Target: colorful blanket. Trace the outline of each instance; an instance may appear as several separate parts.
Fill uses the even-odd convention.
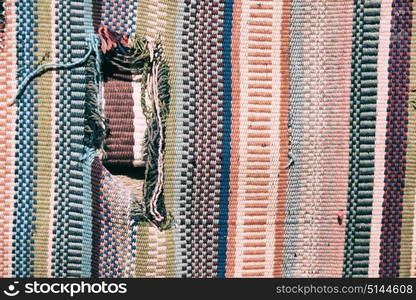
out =
[[[0,0],[0,250],[0,277],[416,277],[416,31],[413,20],[416,10],[412,0],[117,0]]]

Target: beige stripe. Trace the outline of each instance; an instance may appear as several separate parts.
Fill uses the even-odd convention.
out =
[[[40,117],[38,121],[38,127],[36,131],[38,135],[37,139],[38,143],[38,152],[37,156],[38,160],[38,167],[36,173],[37,178],[36,197],[36,219],[35,223],[36,229],[34,236],[35,259],[34,260],[34,273],[35,277],[46,277],[48,274],[48,255],[50,206],[51,190],[51,183],[53,186],[52,168],[53,170],[53,158],[51,148],[53,144],[54,134],[52,130],[52,112],[55,102],[53,97],[54,82],[52,73],[48,72],[38,79],[35,87],[38,92],[38,98],[39,102],[36,106]],[[36,54],[39,59],[45,57],[44,63],[48,62],[54,59],[50,54],[53,36],[51,21],[52,8],[49,0],[40,0],[37,5],[39,13],[38,25],[38,45]]]
[[[412,243],[411,247],[412,251],[411,258],[411,264],[409,277],[411,277],[416,278],[416,206],[415,204],[413,215],[414,215],[413,220],[413,228]],[[415,194],[415,198],[414,200],[416,204],[416,192]]]
[[[324,100],[322,90],[323,88],[321,79],[324,75],[323,54],[321,50],[321,46],[323,42],[323,34],[321,29],[322,21],[328,17],[322,1],[313,1],[309,0],[305,1],[303,30],[304,34],[304,78],[305,85],[304,90],[304,101],[305,112],[303,116],[303,135],[302,144],[303,154],[301,157],[297,157],[295,163],[300,163],[303,169],[302,175],[300,179],[300,190],[298,219],[297,238],[297,248],[294,267],[294,277],[312,277],[320,271],[317,270],[319,259],[316,249],[318,241],[317,241],[319,221],[315,219],[318,214],[317,210],[321,204],[322,194],[322,183],[323,171],[321,163],[324,158],[319,146],[322,144],[323,128],[322,118],[320,109]]]

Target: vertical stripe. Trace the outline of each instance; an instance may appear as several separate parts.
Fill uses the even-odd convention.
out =
[[[305,33],[302,29],[303,25],[304,11],[304,5],[302,0],[295,0],[291,2],[290,23],[289,65],[290,69],[290,94],[288,123],[289,141],[289,151],[290,167],[288,171],[288,184],[285,225],[284,232],[284,245],[283,256],[282,277],[292,277],[293,273],[294,261],[296,253],[297,227],[297,222],[299,206],[300,181],[301,173],[301,165],[297,163],[293,163],[293,159],[300,156],[301,151],[300,142],[303,132],[303,125],[301,120],[304,102],[303,95],[303,42]]]
[[[387,113],[388,91],[388,68],[389,54],[390,32],[391,10],[392,4],[392,0],[383,0],[381,4],[379,39],[377,70],[377,101],[375,145],[374,180],[372,213],[369,258],[368,277],[379,277],[380,251],[380,241],[381,225],[384,188],[384,178],[385,170],[384,153],[386,142],[386,123]]]
[[[226,0],[224,10],[223,56],[224,62],[224,72],[223,121],[222,154],[221,187],[220,193],[219,222],[218,260],[218,277],[225,277],[226,265],[227,238],[228,230],[228,199],[229,195],[230,155],[231,125],[232,84],[231,55],[232,24],[233,12],[233,0]]]
[[[17,56],[16,49],[16,9],[14,1],[7,0],[3,2],[4,8],[4,40],[0,42],[0,88],[3,92],[0,95],[0,186],[0,269],[0,277],[12,277],[13,225],[14,214],[13,216],[15,198],[14,197],[15,193],[14,189],[15,159],[16,114],[16,106],[7,106],[8,101],[13,98],[16,92],[16,60]]]
[[[54,220],[55,240],[54,238],[53,248],[52,277],[65,277],[67,273],[68,257],[66,249],[68,249],[68,242],[67,237],[69,218],[68,208],[69,204],[69,181],[70,149],[70,136],[67,131],[70,125],[70,104],[68,100],[71,99],[70,90],[70,72],[67,70],[58,70],[56,76],[56,98],[55,102],[57,116],[55,125],[56,147],[55,151],[57,156],[56,163],[55,182],[56,186],[55,195]],[[54,57],[55,61],[62,63],[68,63],[71,58],[69,51],[67,47],[70,41],[69,27],[65,25],[70,23],[69,12],[69,5],[63,5],[65,0],[55,1],[55,21],[56,19],[55,33],[56,57]]]
[[[291,260],[286,274],[297,277],[333,277],[340,276],[342,271],[342,252],[345,228],[345,220],[337,221],[345,210],[347,195],[348,171],[348,128],[351,54],[352,1],[302,1],[302,45],[295,57],[302,54],[302,70],[298,73],[293,73],[291,81],[297,80],[296,76],[302,76],[302,85],[293,91],[293,97],[297,97],[296,93],[302,92],[303,105],[290,118],[291,129],[289,174],[299,174],[298,188],[294,188],[295,178],[291,179],[290,193],[298,198],[291,203],[292,210],[288,214],[296,213],[296,217],[287,218],[286,222],[296,222],[297,229],[284,234],[296,234],[295,245],[286,245],[292,249],[286,258]],[[291,173],[292,167],[296,169]]]
[[[347,210],[344,271],[344,277],[368,276],[368,268],[371,216],[373,194],[376,114],[377,88],[377,59],[380,10],[380,1],[359,1],[355,3],[353,29],[352,65],[350,123],[350,144],[348,205]]]
[[[138,5],[138,9],[136,33],[144,36],[150,40],[161,38],[164,56],[168,65],[170,75],[169,80],[171,97],[169,106],[170,110],[166,126],[166,137],[165,160],[164,170],[165,174],[164,185],[165,204],[168,214],[171,214],[174,209],[173,189],[172,185],[173,159],[175,155],[174,133],[175,127],[175,111],[176,91],[175,82],[174,35],[175,25],[176,9],[177,4],[164,1],[141,1]],[[139,253],[137,259],[140,267],[137,268],[136,275],[142,277],[172,277],[176,275],[175,264],[175,245],[173,228],[161,231],[157,230],[152,226],[148,224],[143,224],[137,239],[138,248],[147,251],[144,253]],[[150,243],[144,246],[143,243]],[[157,264],[158,268],[154,268]]]
[[[223,45],[222,41],[224,13],[224,0],[215,0],[213,1],[197,1],[195,8],[195,25],[194,56],[190,62],[191,66],[190,75],[194,78],[190,93],[190,102],[195,102],[195,115],[194,166],[194,174],[188,174],[192,179],[191,232],[191,250],[193,254],[192,271],[192,277],[217,277],[217,255],[219,233],[218,231],[222,158],[223,105],[224,97],[223,58]],[[202,43],[206,47],[201,47]]]
[[[34,208],[36,204],[34,201],[35,192],[34,188],[36,183],[35,174],[37,164],[35,157],[37,157],[36,150],[34,129],[38,126],[37,116],[34,107],[38,100],[32,81],[21,94],[17,102],[17,113],[16,124],[17,128],[16,139],[16,156],[17,170],[15,180],[15,211],[16,221],[14,231],[13,267],[14,265],[13,276],[18,277],[28,277],[33,276],[33,245],[34,219],[35,215]],[[35,21],[34,16],[34,5],[38,2],[34,1],[21,0],[16,2],[17,12],[17,39],[16,43],[17,47],[17,65],[20,72],[17,73],[18,84],[22,83],[24,76],[32,71],[37,60],[34,55],[34,50],[36,46],[35,33],[33,25]]]
[[[410,267],[410,272],[409,276],[413,278],[415,278],[416,276],[416,217],[413,217],[413,228],[412,245],[412,249]],[[416,216],[416,206],[413,213],[415,215]]]
[[[171,111],[176,121],[174,129],[176,136],[172,143],[176,148],[173,168],[174,172],[171,185],[175,224],[175,234],[176,276],[181,277],[190,277],[190,258],[187,254],[189,243],[189,239],[190,225],[188,220],[191,197],[190,192],[192,182],[188,176],[189,168],[193,165],[191,164],[193,153],[191,146],[194,119],[191,113],[194,104],[189,101],[190,77],[188,60],[192,52],[190,45],[192,38],[190,30],[190,21],[191,17],[190,5],[190,1],[183,1],[177,4],[177,22],[174,41],[175,49],[175,55],[173,59],[177,75],[171,86],[175,86],[175,110]],[[169,160],[169,152],[167,149],[167,160]],[[170,147],[168,142],[166,148]]]
[[[329,19],[323,1],[304,1],[304,22],[303,26],[304,34],[304,51],[305,55],[303,59],[305,85],[303,90],[304,100],[304,110],[302,115],[303,131],[302,139],[298,140],[292,140],[291,144],[297,143],[301,144],[302,151],[299,157],[295,157],[294,164],[299,164],[302,168],[300,182],[298,220],[298,229],[297,242],[295,255],[295,270],[293,276],[298,277],[310,277],[317,273],[318,262],[317,261],[316,252],[314,248],[317,243],[317,224],[313,217],[317,214],[316,210],[320,203],[322,197],[320,191],[323,171],[321,163],[323,160],[322,152],[313,149],[318,149],[322,142],[320,138],[323,134],[323,127],[320,110],[322,106],[322,87],[323,83],[320,78],[322,78],[324,58],[319,46],[322,42],[321,21]]]
[[[81,65],[69,70],[57,70],[57,95],[56,108],[57,113],[56,126],[56,148],[57,158],[55,178],[56,182],[55,229],[56,234],[53,246],[54,259],[53,264],[53,276],[60,277],[80,277],[82,273],[82,249],[83,211],[82,204],[85,191],[84,185],[81,159],[84,153],[84,104],[86,88],[85,66]],[[84,56],[87,50],[86,35],[84,23],[84,0],[70,1],[56,1],[55,12],[57,21],[56,32],[56,40],[57,50],[55,60],[60,63],[68,63],[78,60]]]
[[[288,145],[289,147],[288,130],[289,100],[289,37],[290,7],[290,1],[283,1],[281,16],[281,24],[280,33],[278,38],[281,40],[280,51],[280,71],[281,75],[280,98],[280,116],[279,133],[280,137],[279,154],[279,169],[277,199],[277,216],[275,226],[276,237],[275,238],[275,254],[274,264],[275,262],[273,277],[282,277],[283,250],[284,232],[284,227],[286,208],[286,201],[288,182]]]
[[[51,186],[53,183],[52,178],[53,158],[50,150],[53,137],[52,124],[52,107],[54,104],[53,92],[54,86],[52,79],[53,73],[46,73],[35,82],[35,87],[38,91],[39,102],[36,106],[40,116],[36,130],[37,140],[38,163],[36,175],[38,181],[36,191],[36,220],[35,222],[36,230],[34,234],[34,277],[47,277],[48,273],[47,269],[49,256],[48,250],[49,238],[49,221],[51,206]],[[39,16],[37,23],[38,29],[38,45],[34,55],[45,60],[43,63],[49,62],[53,56],[51,56],[53,32],[51,32],[52,24],[52,8],[49,0],[39,0],[35,8],[36,12]]]
[[[330,277],[342,277],[343,255],[346,221],[340,215],[344,214],[347,204],[348,181],[349,117],[351,81],[351,56],[353,1],[345,0],[343,1],[327,1],[324,8],[327,12],[328,16],[324,23],[323,38],[324,72],[321,79],[323,83],[322,87],[322,104],[321,111],[323,122],[322,143],[318,147],[318,151],[322,151],[322,168],[321,203],[317,202],[316,215],[317,239],[316,249],[318,260],[317,273],[311,276]]]
[[[281,214],[278,208],[279,192],[279,171],[281,167],[284,154],[280,154],[282,139],[279,129],[287,120],[281,117],[281,88],[288,88],[281,85],[282,72],[281,60],[282,48],[280,32],[282,16],[282,3],[243,1],[235,4],[235,13],[241,12],[241,23],[237,23],[232,45],[233,53],[238,52],[239,56],[233,56],[233,91],[235,96],[232,107],[237,113],[232,115],[232,135],[231,162],[238,162],[231,170],[231,191],[229,201],[229,248],[227,254],[227,277],[272,277],[274,273],[276,238],[277,215]],[[239,86],[234,89],[238,81]]]
[[[401,235],[403,205],[404,183],[404,179],[406,164],[406,140],[408,129],[409,76],[410,62],[410,52],[412,13],[412,1],[394,0],[392,8],[391,36],[389,58],[389,98],[387,114],[387,132],[385,154],[385,162],[386,166],[385,177],[383,211],[381,238],[381,252],[380,273],[381,277],[398,277],[400,273]]]
[[[176,68],[177,64],[176,56],[177,54],[176,50],[178,41],[176,35],[179,3],[171,1],[165,2],[164,12],[166,16],[166,22],[161,33],[163,39],[162,43],[165,59],[169,68],[170,101],[169,106],[169,115],[166,121],[166,141],[164,159],[165,157],[164,170],[164,192],[165,206],[168,212],[174,215],[174,224],[173,228],[166,232],[167,262],[167,269],[166,276],[171,277],[177,276],[176,251],[176,237],[175,233],[177,223],[175,218],[176,212],[176,205],[174,197],[174,185],[175,159],[177,153],[176,134],[177,118],[176,106],[177,96],[177,88],[176,84],[177,72]]]
[[[242,2],[239,0],[235,0],[233,6],[233,18],[231,52],[231,64],[232,68],[231,73],[232,94],[231,115],[232,119],[231,124],[230,158],[230,164],[229,187],[230,185],[228,204],[228,215],[227,238],[226,269],[226,277],[232,277],[234,273],[235,267],[236,239],[235,241],[236,231],[237,210],[238,172],[240,161],[238,157],[240,141],[239,137],[240,117],[240,96],[241,92],[240,85],[240,39],[242,15]]]
[[[132,75],[132,86],[133,90],[132,97],[134,102],[133,107],[133,111],[134,117],[133,121],[134,129],[134,134],[133,138],[134,142],[133,151],[133,166],[137,167],[144,165],[143,156],[143,143],[145,135],[146,128],[147,122],[146,124],[146,119],[143,112],[141,104],[141,88],[142,76],[138,75]]]
[[[92,242],[91,265],[91,278],[97,278],[99,274],[99,265],[100,243],[100,233],[101,231],[99,222],[100,218],[100,209],[101,187],[101,175],[102,171],[101,164],[98,158],[99,157],[95,157],[92,163],[91,168],[91,175],[92,197],[91,196],[92,204]]]
[[[82,212],[83,216],[82,225],[82,260],[81,275],[83,278],[87,278],[91,277],[92,237],[92,194],[91,177],[92,165],[95,155],[96,149],[87,147],[85,145],[82,162],[83,178],[83,183],[84,191],[82,201]],[[91,0],[84,0],[85,2],[84,12],[85,32],[88,37],[94,33],[93,22],[93,5]],[[88,58],[86,65],[86,85],[97,84],[96,80],[97,76],[95,69],[96,57],[99,54],[95,53]],[[85,109],[87,110],[87,105],[85,105]]]
[[[412,33],[410,53],[410,70],[409,83],[410,89],[408,109],[408,122],[407,139],[405,176],[403,202],[402,223],[400,250],[400,277],[407,278],[411,276],[412,272],[411,268],[412,264],[412,255],[414,232],[413,226],[415,222],[416,176],[416,95],[416,35]],[[414,23],[412,21],[412,32],[416,32]],[[416,12],[413,9],[411,12],[413,18]]]
[[[55,218],[56,214],[57,196],[56,194],[57,190],[57,183],[56,178],[58,169],[57,168],[58,157],[57,152],[57,120],[59,117],[57,114],[57,85],[56,87],[57,79],[57,73],[53,71],[51,81],[52,79],[51,102],[52,102],[51,109],[51,125],[52,135],[50,148],[52,161],[51,172],[51,178],[49,202],[50,204],[49,212],[48,229],[48,262],[47,277],[53,277],[54,261],[54,243],[56,236],[55,226],[56,222]],[[57,50],[55,30],[56,14],[56,10],[55,6],[51,6],[50,34],[53,38],[51,40],[51,58],[55,59],[57,56]]]
[[[86,90],[87,86],[85,63],[83,65],[70,70],[70,84],[71,88],[70,99],[70,110],[71,116],[70,123],[70,186],[68,211],[69,215],[68,234],[68,272],[66,276],[77,277],[82,277],[82,261],[83,229],[84,212],[82,207],[87,187],[84,187],[82,158],[83,158],[85,151],[84,145],[85,107]],[[71,22],[70,35],[71,41],[69,46],[71,51],[70,53],[71,61],[75,61],[81,59],[87,51],[89,46],[87,42],[87,29],[84,17],[85,11],[89,6],[82,0],[73,0],[69,2],[70,4],[70,24]]]

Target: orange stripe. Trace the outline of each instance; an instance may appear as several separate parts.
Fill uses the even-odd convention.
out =
[[[244,228],[243,232],[246,233],[256,233],[264,231],[264,226],[260,227],[256,227]],[[248,254],[246,255],[250,255],[252,254]],[[264,254],[264,252],[261,253]]]
[[[256,201],[263,202],[268,201],[268,197],[266,196],[259,196],[247,195],[245,198],[246,201]],[[251,206],[248,204],[246,204],[245,207],[248,208]],[[256,208],[255,206],[254,208]],[[267,209],[267,206],[266,207]]]
[[[248,116],[248,121],[251,122],[270,122],[271,118],[269,117],[260,117],[250,116],[249,118]]]
[[[271,13],[250,13],[250,17],[255,18],[271,18],[269,19],[273,18],[273,14]]]
[[[249,43],[248,45],[248,49],[255,50],[272,50],[272,46],[271,45],[259,44],[255,44]]]
[[[264,147],[272,145],[271,144],[271,143],[267,141],[259,141],[257,142],[248,142],[248,146],[260,146]]]
[[[250,9],[257,9],[262,10],[262,9],[266,10],[270,10],[274,8],[273,7],[272,5],[265,5],[261,3],[257,3],[259,4],[251,5],[250,4]]]
[[[246,189],[246,193],[256,193],[254,194],[259,193],[266,193],[269,191],[266,189],[258,189],[248,188],[250,189]]]
[[[251,33],[258,34],[267,34],[271,35],[272,34],[272,30],[266,29],[250,29],[249,31],[250,35]]]
[[[243,262],[246,263],[256,263],[263,262],[264,264],[265,260],[264,258],[247,258],[243,259]]]
[[[249,217],[260,216],[267,216],[267,212],[265,211],[247,211],[246,213],[245,211],[245,216],[251,216]]]
[[[272,64],[272,61],[270,60],[249,60],[248,63],[250,65],[265,65],[267,66]]]
[[[248,103],[250,105],[267,105],[269,106],[273,103],[269,100],[249,100]]]
[[[242,274],[242,277],[255,277],[255,278],[259,277],[263,277],[264,275],[264,273],[262,272],[257,272],[253,273],[252,272],[248,273]]]
[[[236,233],[236,224],[231,224],[230,220],[237,220],[237,199],[239,167],[239,145],[240,141],[239,136],[240,102],[240,59],[239,55],[240,45],[240,28],[241,18],[235,18],[232,31],[232,49],[231,58],[233,63],[232,66],[232,103],[231,148],[230,181],[229,208],[229,217],[227,252],[226,273],[226,277],[233,277],[235,269],[235,259],[236,243],[235,239]],[[236,0],[233,5],[233,15],[240,16],[242,12],[241,7],[241,0]]]
[[[270,138],[270,134],[264,133],[249,133],[248,136],[250,138]]]
[[[251,248],[264,248],[266,247],[266,243],[262,242],[255,243],[251,242],[247,242],[249,243],[243,243],[244,247]]]
[[[270,162],[270,158],[268,157],[263,158],[261,157],[250,157],[246,160],[249,162]]]
[[[289,39],[290,7],[290,0],[284,0],[281,15],[282,20],[281,27],[281,75],[280,118],[280,153],[278,187],[277,212],[275,232],[275,263],[273,277],[282,277],[282,261],[283,227],[285,216],[287,181],[288,171],[286,167],[288,163],[288,126],[289,86],[289,74],[288,70],[289,60]]]
[[[263,265],[252,265],[254,266],[248,265],[244,265],[242,269],[245,270],[261,270],[265,268],[265,266]]]
[[[248,220],[244,221],[244,225],[267,225],[267,220],[265,219],[254,219],[252,220]]]
[[[264,208],[267,209],[268,205],[267,203],[255,203],[249,204],[251,203],[246,203],[245,206],[245,208],[252,209],[260,208]],[[260,201],[263,201],[265,202],[269,199],[266,197],[261,197]]]
[[[269,170],[271,168],[267,165],[251,165],[253,166],[248,166],[248,168],[246,169],[251,170],[261,170],[261,171],[265,170]]]
[[[255,130],[270,130],[271,128],[270,126],[262,125],[249,125],[249,129],[248,127],[249,131],[250,129]]]
[[[258,84],[249,84],[248,87],[250,89],[272,89],[272,85],[270,84],[260,84],[256,83]]]
[[[252,234],[245,236],[246,239],[251,240],[264,240],[266,239],[266,235],[264,234],[258,233],[256,234]]]

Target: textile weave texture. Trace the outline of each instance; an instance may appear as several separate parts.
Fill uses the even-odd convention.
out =
[[[412,0],[37,0],[0,0],[0,277],[192,277],[416,277],[416,28],[413,21],[416,11]]]

